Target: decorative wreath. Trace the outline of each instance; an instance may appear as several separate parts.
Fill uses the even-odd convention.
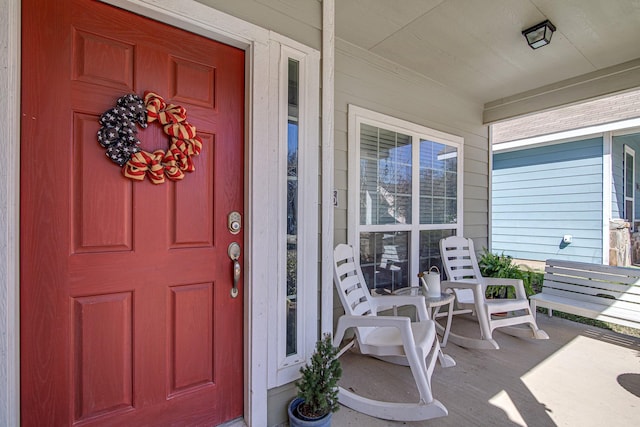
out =
[[[115,106],[102,114],[99,120],[101,127],[97,135],[98,141],[102,147],[106,148],[106,156],[121,167],[124,176],[133,180],[142,181],[148,175],[153,184],[165,183],[165,175],[169,180],[176,181],[183,179],[186,172],[193,172],[195,168],[191,158],[201,153],[202,141],[196,134],[196,128],[186,121],[186,109],[180,106],[166,103],[163,98],[155,93],[146,91],[144,95],[144,100],[134,93],[125,95],[118,99]],[[154,121],[163,126],[163,130],[170,140],[170,145],[167,151],[157,150],[152,153],[139,149],[140,142],[136,136],[139,126],[144,129]]]

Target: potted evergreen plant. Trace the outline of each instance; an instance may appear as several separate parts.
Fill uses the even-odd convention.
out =
[[[338,396],[338,382],[342,373],[340,362],[336,359],[337,349],[333,347],[330,335],[325,333],[324,338],[316,343],[316,348],[309,364],[300,369],[302,376],[296,383],[298,390],[297,396],[289,405],[288,410],[290,427],[323,427],[330,426],[332,413],[339,409]]]

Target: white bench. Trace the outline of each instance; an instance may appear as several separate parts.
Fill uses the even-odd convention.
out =
[[[547,260],[545,270],[542,292],[530,297],[531,310],[535,316],[537,306],[548,308],[550,317],[553,309],[559,311],[629,327],[640,329],[640,268],[618,267],[570,261],[554,260]]]

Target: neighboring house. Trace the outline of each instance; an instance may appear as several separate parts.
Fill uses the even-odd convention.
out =
[[[240,418],[250,427],[274,426],[286,421],[286,405],[295,393],[294,383],[321,333],[331,333],[342,310],[333,300],[332,249],[339,241],[354,244],[373,279],[369,286],[390,290],[416,279],[416,273],[439,262],[438,241],[443,237],[458,233],[474,239],[477,248],[489,245],[490,152],[488,122],[640,86],[640,73],[634,57],[609,55],[596,68],[558,33],[558,46],[578,58],[570,67],[557,66],[551,54],[549,69],[569,70],[534,86],[520,73],[535,68],[538,61],[520,33],[522,28],[542,17],[540,8],[525,0],[512,7],[523,15],[514,20],[504,2],[467,4],[454,1],[369,2],[301,0],[184,1],[162,0],[0,0],[1,95],[0,225],[0,425],[210,425]],[[96,138],[100,118],[123,94],[153,90],[185,108],[203,141],[195,172],[176,183],[130,182],[110,160]],[[143,149],[166,149],[167,139],[161,127],[139,132]],[[475,25],[476,13],[456,23],[461,33],[443,23],[474,7],[493,25]],[[401,63],[394,55],[401,50],[408,53],[424,73]],[[421,33],[432,28],[443,34],[442,47]],[[456,57],[448,53],[464,39],[468,45]],[[341,20],[345,40],[336,35],[334,20]],[[558,97],[547,85],[569,89]],[[499,25],[511,35],[489,31]],[[572,81],[588,71],[599,74]],[[504,70],[492,70],[497,61]]]
[[[636,153],[640,154],[640,132],[637,127],[640,122],[636,117],[640,116],[640,93],[636,91],[551,112],[542,113],[508,123],[494,125],[494,129],[491,204],[491,248],[493,253],[503,253],[516,259],[542,261],[551,258],[618,265],[631,263],[629,231],[635,231],[635,222],[640,216],[640,175]]]

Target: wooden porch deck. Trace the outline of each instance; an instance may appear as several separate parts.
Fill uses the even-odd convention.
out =
[[[460,426],[636,426],[640,421],[640,338],[539,314],[537,324],[551,336],[549,340],[536,341],[517,338],[497,332],[493,336],[501,346],[500,350],[469,350],[449,343],[444,351],[456,360],[457,366],[445,369],[438,365],[432,379],[434,394],[448,409],[449,416],[421,422],[393,422],[372,418],[343,407],[333,416],[333,427],[431,426],[435,427]],[[377,399],[402,402],[417,401],[418,393],[409,368],[390,364],[351,352],[341,358],[344,372],[341,385],[365,396]],[[478,327],[470,321],[459,318],[454,320],[454,328],[460,333],[474,334]]]

